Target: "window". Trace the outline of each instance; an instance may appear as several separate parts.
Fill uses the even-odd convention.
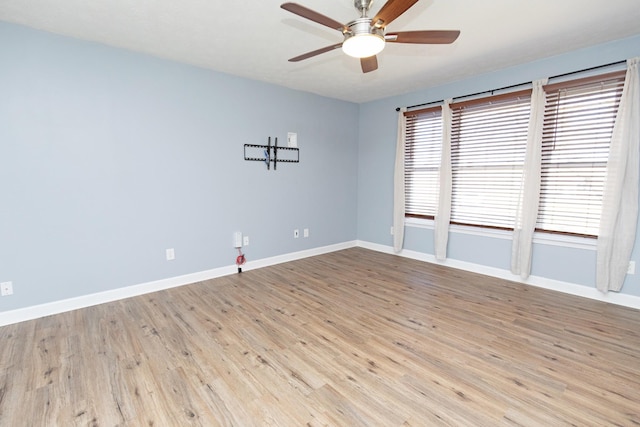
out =
[[[451,138],[453,190],[452,194],[451,223],[506,228],[513,228],[519,195],[526,148],[531,90],[516,93],[452,104],[452,123]]]
[[[541,192],[537,228],[541,230],[593,236],[597,236],[598,232],[607,162],[611,137],[624,82],[624,72],[597,77],[552,85],[545,86],[546,100],[543,133],[543,146]]]
[[[437,210],[439,179],[439,171],[441,152],[442,128],[441,107],[435,107],[430,109],[418,110],[406,113],[405,166],[405,211],[407,215],[429,218],[433,219]]]
[[[624,71],[605,75],[545,86],[546,100],[543,136],[541,191],[537,227],[538,231],[589,236],[597,236],[610,139],[624,82]],[[497,228],[513,229],[521,185],[530,110],[530,90],[451,104],[452,192],[451,223]],[[405,211],[407,216],[433,218],[437,212],[439,171],[442,136],[441,107],[406,112],[405,179]]]

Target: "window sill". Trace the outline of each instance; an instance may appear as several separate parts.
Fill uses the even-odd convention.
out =
[[[534,232],[533,243],[538,244],[566,247],[596,251],[597,239],[584,237],[547,233]],[[465,234],[509,240],[513,239],[511,231],[478,227],[455,225],[450,225],[449,229],[451,233]],[[404,222],[406,227],[434,229],[434,220],[407,217]]]

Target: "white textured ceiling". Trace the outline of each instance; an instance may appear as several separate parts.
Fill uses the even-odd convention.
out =
[[[361,73],[359,62],[337,50],[297,63],[287,62],[288,58],[342,41],[342,34],[279,8],[282,0],[0,0],[0,20],[141,52],[227,73],[354,102],[364,102],[446,83],[469,76],[558,54],[579,48],[640,34],[640,0],[422,0],[388,26],[387,31],[458,29],[462,34],[454,44],[437,46],[389,44],[378,57],[379,70],[366,74]],[[352,0],[295,0],[301,4],[345,24],[358,17]],[[384,0],[376,0],[371,8],[372,16],[384,4]]]

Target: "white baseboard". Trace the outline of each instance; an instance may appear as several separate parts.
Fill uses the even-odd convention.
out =
[[[559,281],[537,276],[530,276],[526,281],[506,270],[450,259],[440,262],[432,255],[414,251],[404,250],[396,254],[392,247],[363,241],[351,241],[252,261],[242,266],[244,271],[260,268],[358,246],[380,252],[397,255],[426,262],[443,265],[472,272],[561,292],[628,307],[640,309],[640,297],[612,292],[602,293],[596,289],[582,285]],[[213,269],[159,280],[87,295],[4,312],[0,312],[0,326],[11,324],[118,300],[203,281],[236,273],[238,266],[232,265]]]
[[[358,246],[356,241],[350,241],[337,244],[290,253],[248,262],[243,266],[243,270],[249,270],[278,264],[323,254]]]
[[[233,265],[149,282],[67,299],[4,312],[0,312],[0,326],[7,325],[74,310],[145,294],[233,274],[237,272],[237,265]],[[241,267],[245,271],[268,266],[340,250],[356,246],[356,241],[352,241],[276,256],[254,261],[250,261]]]
[[[507,270],[452,259],[448,259],[444,261],[439,261],[432,255],[403,249],[400,253],[395,253],[392,247],[363,241],[358,241],[357,246],[381,252],[427,262],[446,266],[507,280],[587,298],[632,308],[640,309],[640,297],[631,295],[614,292],[603,293],[593,287],[555,280],[538,276],[530,276],[525,280]]]

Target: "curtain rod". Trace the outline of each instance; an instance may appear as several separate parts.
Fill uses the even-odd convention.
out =
[[[617,65],[623,64],[627,62],[626,60],[622,60],[602,65],[592,67],[584,69],[561,74],[550,77],[549,76],[549,80],[568,76],[584,72],[595,70],[612,66]],[[530,81],[525,83],[515,84],[495,89],[483,91],[471,94],[455,97],[451,98],[454,100],[459,100],[465,98],[476,96],[484,94],[492,94],[495,92],[514,88],[532,83]],[[409,106],[405,107],[408,109],[425,106],[433,104],[443,103],[445,100],[438,100]],[[397,107],[395,111],[400,111],[401,107]]]

